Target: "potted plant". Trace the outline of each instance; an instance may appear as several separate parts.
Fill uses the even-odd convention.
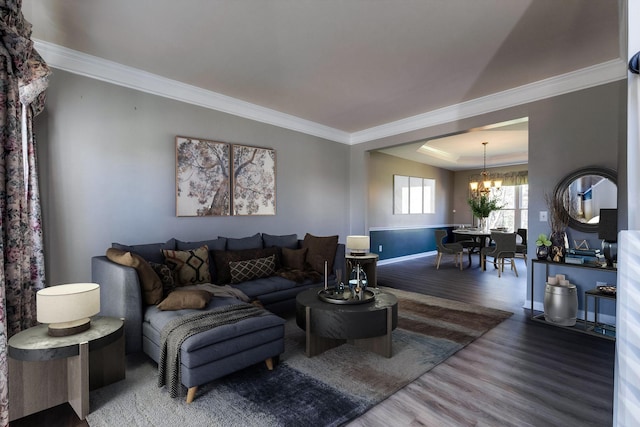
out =
[[[478,197],[473,198],[469,198],[467,201],[471,209],[473,215],[481,220],[484,229],[486,227],[486,219],[490,214],[493,211],[502,209],[502,205],[499,204],[496,198],[491,198],[487,195],[483,194]]]
[[[536,241],[536,250],[537,258],[541,260],[546,260],[549,254],[549,248],[552,244],[551,240],[547,236],[545,233],[540,233]]]

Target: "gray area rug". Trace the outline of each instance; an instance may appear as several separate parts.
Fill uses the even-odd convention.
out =
[[[157,388],[157,365],[143,353],[128,358],[126,379],[90,393],[90,412],[87,418],[90,426],[287,426],[338,426],[358,416],[396,391],[425,373],[510,316],[513,313],[392,289],[384,289],[395,294],[399,301],[398,327],[393,333],[393,357],[386,358],[346,344],[330,350],[312,358],[307,358],[304,351],[305,335],[297,326],[294,319],[288,319],[285,329],[285,351],[274,371],[267,371],[264,362],[200,387],[193,403],[186,405],[184,396],[172,399],[165,388]]]

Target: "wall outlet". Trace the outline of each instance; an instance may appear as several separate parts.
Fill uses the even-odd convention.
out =
[[[539,221],[542,222],[546,222],[548,219],[548,212],[546,211],[540,211],[539,214]]]
[[[382,253],[383,249],[383,246],[381,245],[379,245],[378,252],[381,253]]]

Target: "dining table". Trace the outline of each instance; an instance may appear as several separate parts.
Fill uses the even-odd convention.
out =
[[[458,236],[458,241],[460,241],[462,236],[468,236],[472,238],[477,245],[478,246],[471,247],[468,252],[469,262],[469,267],[471,267],[471,257],[472,253],[476,253],[475,248],[477,248],[477,253],[480,254],[481,248],[486,247],[490,244],[492,232],[506,232],[506,229],[495,229],[485,230],[481,228],[473,228],[461,228],[453,229],[452,232]],[[479,259],[479,265],[481,265],[481,259]]]

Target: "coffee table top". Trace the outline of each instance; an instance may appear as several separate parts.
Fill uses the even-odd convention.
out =
[[[369,289],[375,293],[375,298],[372,302],[359,304],[335,304],[322,301],[318,296],[318,292],[324,288],[313,288],[302,292],[297,295],[296,300],[297,304],[310,307],[315,310],[335,311],[366,312],[384,310],[388,307],[397,306],[397,300],[396,296],[390,293],[374,289]]]

